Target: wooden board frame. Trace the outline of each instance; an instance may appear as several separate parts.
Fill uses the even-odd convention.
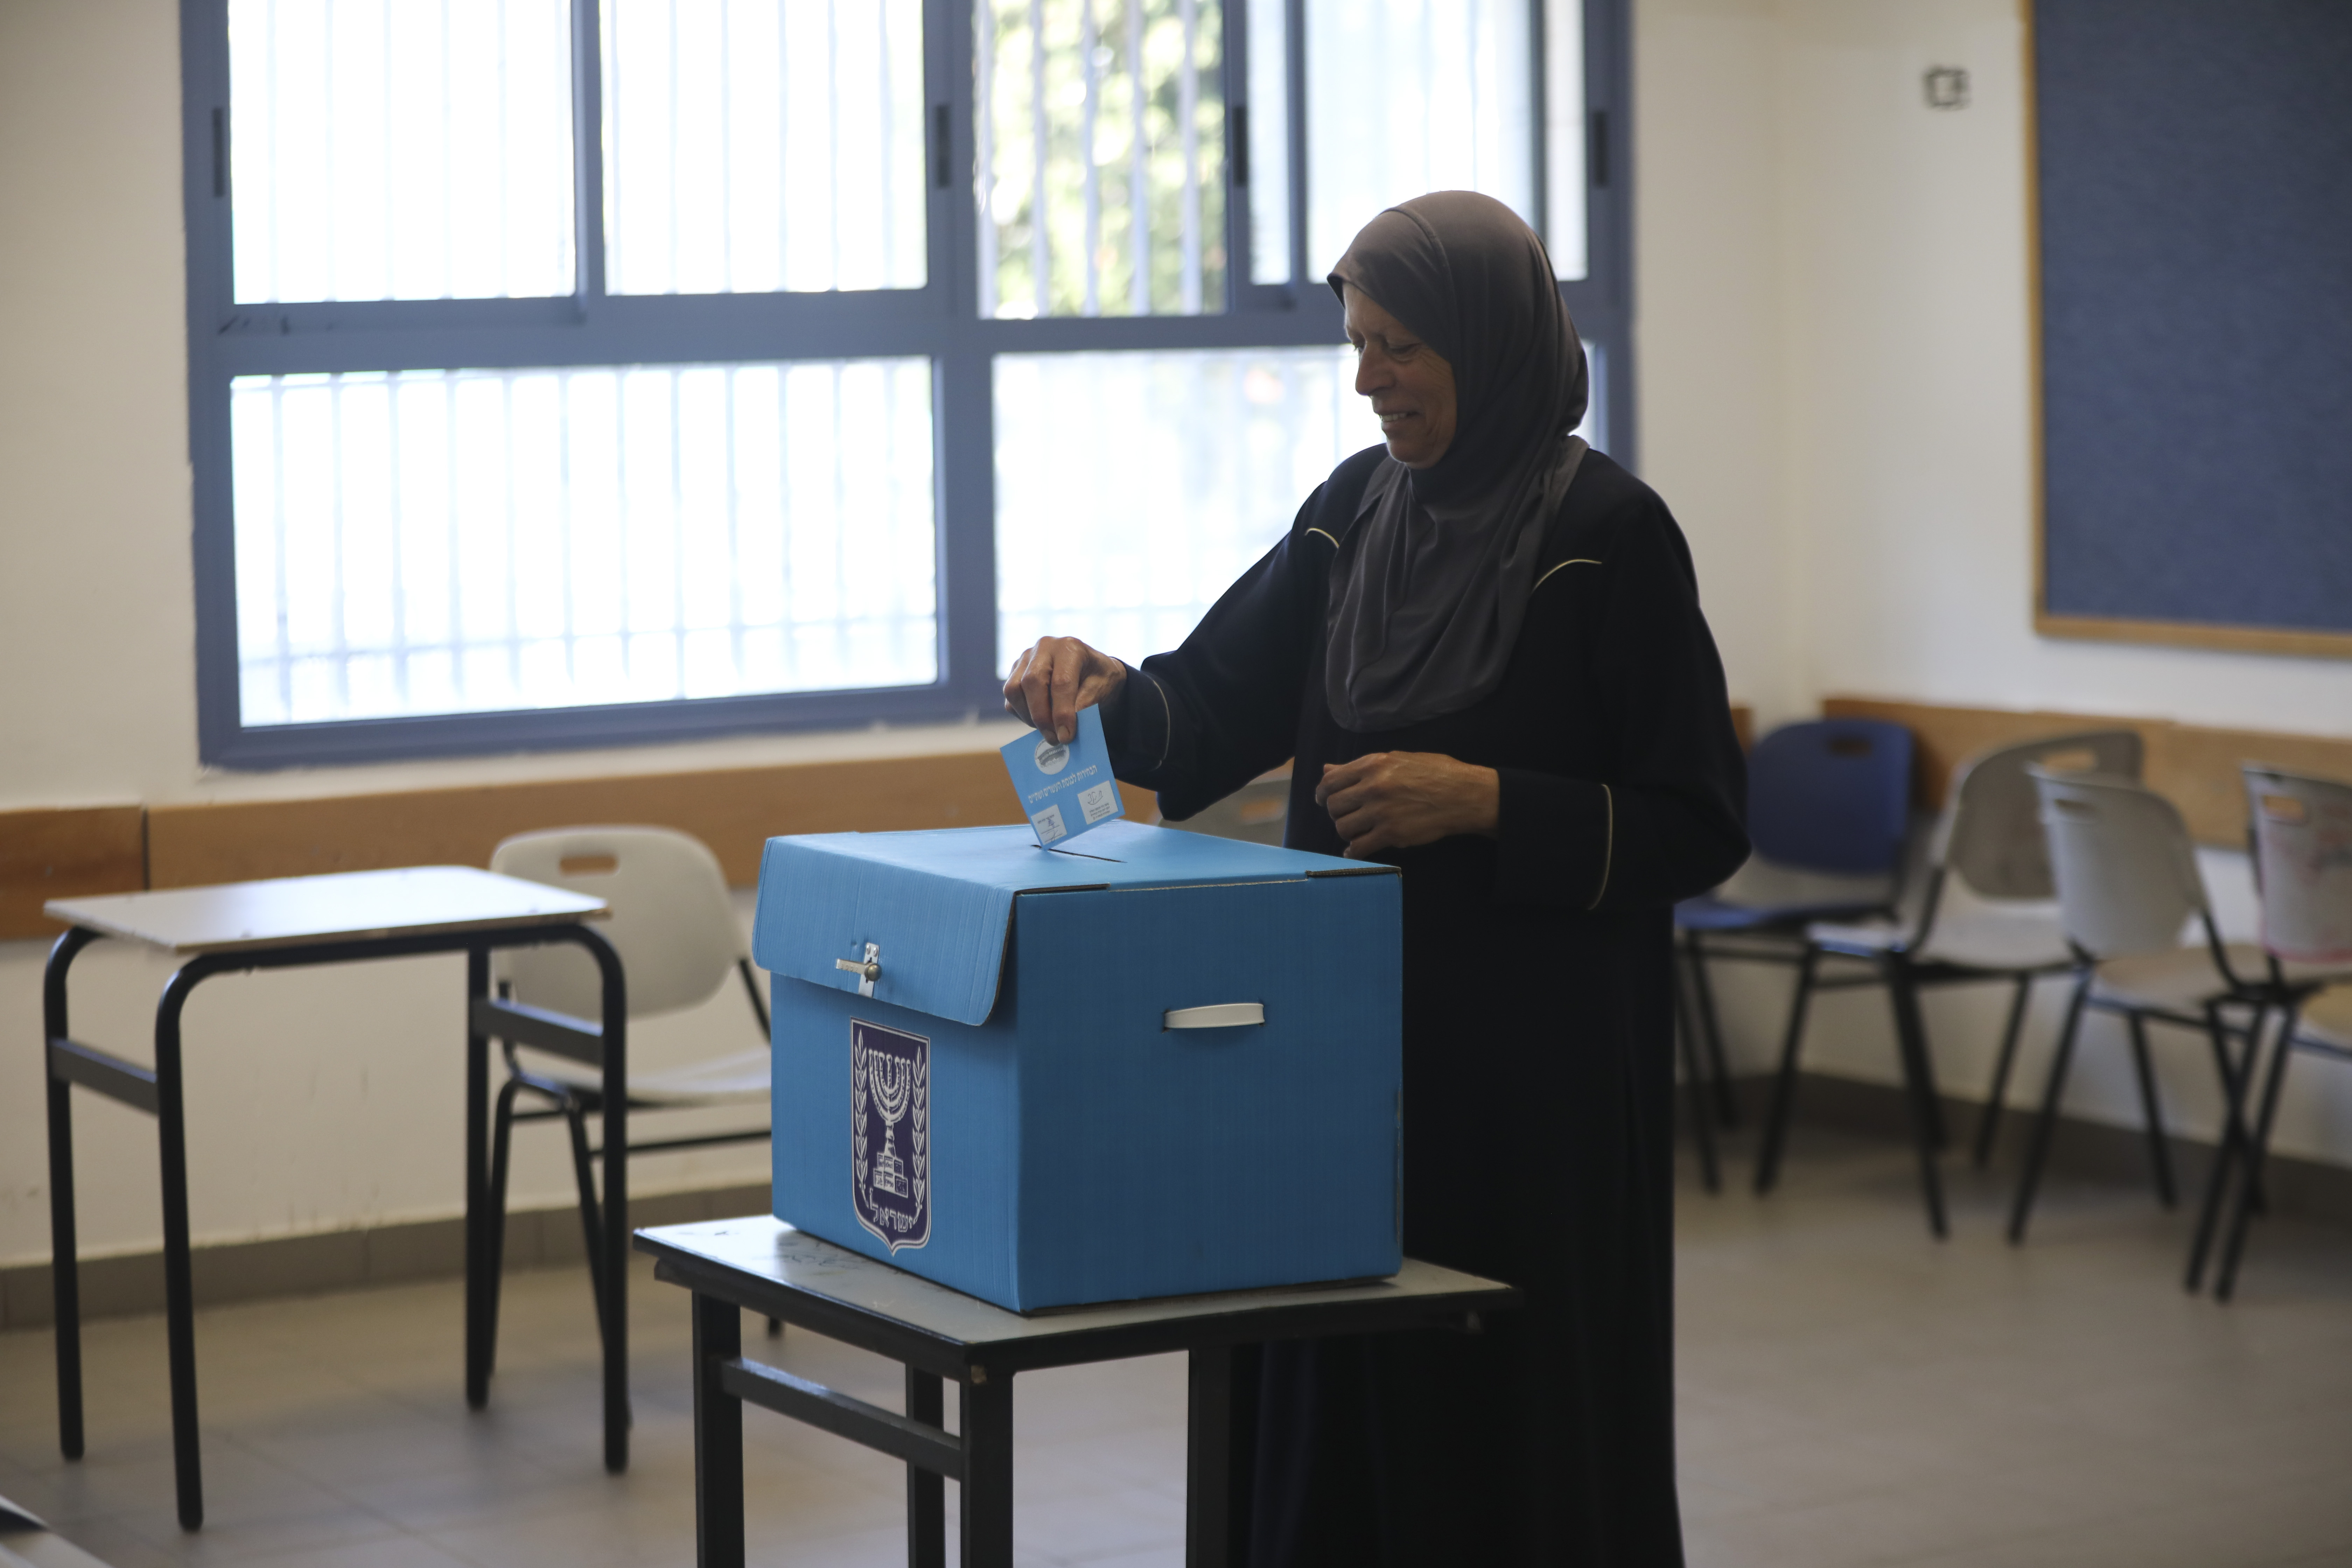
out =
[[[2047,596],[2048,520],[2045,351],[2037,64],[2033,0],[2018,0],[2021,26],[2027,284],[2029,327],[2030,467],[2032,478],[2032,626],[2037,635],[2048,637],[2176,647],[2288,657],[2352,659],[2352,632],[2067,615],[2051,612]]]

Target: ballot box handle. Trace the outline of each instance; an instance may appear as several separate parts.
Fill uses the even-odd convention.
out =
[[[1163,1014],[1163,1030],[1216,1028],[1264,1025],[1265,1008],[1262,1003],[1244,1002],[1166,1010]]]

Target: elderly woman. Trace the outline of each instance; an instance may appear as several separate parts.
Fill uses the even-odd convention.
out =
[[[1047,637],[1021,656],[1004,689],[1010,710],[1061,739],[1098,702],[1119,777],[1157,790],[1163,813],[1179,820],[1291,758],[1290,846],[1394,863],[1403,869],[1403,1242],[1408,1254],[1522,1286],[1528,1304],[1473,1336],[1442,1332],[1270,1345],[1256,1371],[1248,1529],[1252,1568],[1309,1563],[1677,1564],[1681,1560],[1671,1407],[1671,904],[1725,879],[1744,858],[1744,767],[1685,544],[1664,504],[1643,483],[1575,436],[1589,395],[1585,360],[1539,239],[1499,202],[1454,191],[1407,201],[1367,225],[1330,277],[1386,443],[1348,458],[1305,503],[1287,535],[1226,593],[1181,647],[1133,668],[1072,638]]]

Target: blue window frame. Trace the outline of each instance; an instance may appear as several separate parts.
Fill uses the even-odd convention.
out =
[[[418,35],[362,0],[182,0],[200,752],[209,764],[250,769],[993,716],[1005,648],[1050,619],[1154,652],[1303,500],[1326,450],[1349,450],[1339,317],[1320,255],[1399,179],[1495,188],[1553,239],[1563,294],[1595,355],[1597,443],[1632,456],[1624,0],[1475,0],[1441,30],[1426,0],[811,0],[790,10],[830,54],[741,0],[468,0]],[[1080,444],[1238,395],[1290,423],[1228,417],[1154,435],[1154,459],[1205,474],[1238,442],[1258,453],[1220,489],[1170,485],[1156,524],[1110,528],[1093,577],[1024,597],[1023,556],[1048,516],[1107,492],[1029,483],[1061,427]],[[1217,513],[1180,572],[1150,556],[1151,529],[1190,531],[1185,504]],[[1430,118],[1463,130],[1444,146],[1397,139],[1370,165],[1333,160]],[[495,56],[538,62],[537,75],[482,76]]]

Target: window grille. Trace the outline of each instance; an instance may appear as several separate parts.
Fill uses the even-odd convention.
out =
[[[926,283],[926,163],[920,0],[606,0],[604,97],[609,289],[624,295],[920,288]]]
[[[227,17],[234,108],[235,296],[239,301],[271,302],[570,295],[574,286],[570,8],[565,0],[481,0],[421,5],[392,0],[230,0]]]
[[[1433,189],[1471,189],[1496,196],[1532,223],[1538,219],[1534,202],[1528,6],[1523,0],[1307,0],[1307,110],[1321,134],[1310,139],[1307,226],[1309,267],[1320,278],[1371,215],[1398,202]]]
[[[982,219],[980,297],[982,313],[1005,318],[1198,313],[1220,309],[1224,276],[1221,7],[1214,0],[980,0],[975,21],[980,137],[976,191]]]
[[[1074,636],[1129,659],[1178,646],[1216,598],[1286,531],[1299,504],[1345,456],[1380,440],[1378,423],[1353,391],[1354,354],[1344,348],[1008,354],[995,360],[999,665],[1045,634]]]
[[[929,364],[919,358],[818,363],[240,377],[233,390],[241,699],[250,726],[929,683],[938,676]]]

